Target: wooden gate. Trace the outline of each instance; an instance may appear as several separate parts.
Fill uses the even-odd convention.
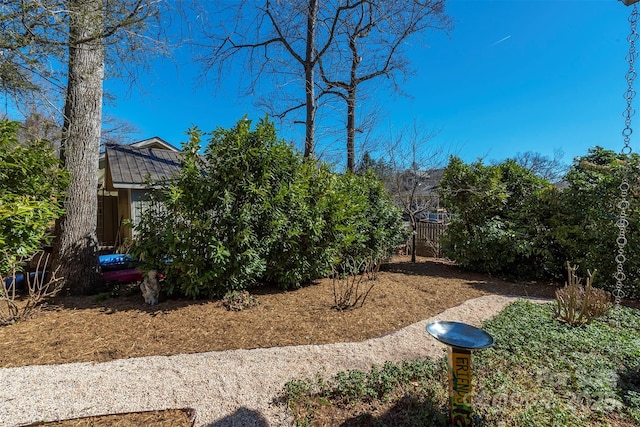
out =
[[[416,255],[428,257],[442,257],[440,242],[440,238],[447,228],[447,223],[423,222],[418,222],[416,230]]]

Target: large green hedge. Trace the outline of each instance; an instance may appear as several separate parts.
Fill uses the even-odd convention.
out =
[[[509,274],[527,277],[541,276],[540,268],[547,263],[548,249],[540,235],[545,235],[547,230],[537,211],[546,191],[550,191],[550,184],[517,165],[513,160],[496,165],[487,166],[478,161],[469,165],[454,157],[450,161],[440,184],[444,202],[457,216],[450,225],[443,241],[443,250],[446,255],[454,259],[463,267],[493,274]]]
[[[563,280],[566,260],[580,265],[585,273],[587,269],[599,271],[596,285],[611,290],[616,285],[614,281],[617,228],[615,224],[619,216],[620,184],[623,174],[627,173],[631,184],[629,201],[626,255],[627,256],[625,290],[628,295],[640,295],[638,286],[640,262],[638,227],[640,223],[638,204],[638,185],[640,158],[637,154],[626,156],[596,147],[582,157],[576,158],[566,178],[566,187],[561,190],[511,161],[488,166],[478,162],[466,164],[457,157],[452,157],[441,182],[441,194],[446,205],[456,216],[443,240],[444,253],[465,268],[495,274],[524,279],[542,278]]]
[[[48,141],[36,140],[20,143],[17,137],[21,123],[3,120],[0,123],[0,275],[5,275],[18,266],[19,262],[35,254],[44,242],[51,238],[48,233],[54,220],[63,213],[62,202],[64,195],[63,191],[68,183],[68,173],[63,170]]]
[[[203,156],[198,155],[202,133],[196,129],[190,131],[191,139],[184,147],[184,158],[180,174],[156,192],[151,208],[145,212],[135,231],[137,237],[132,250],[133,254],[145,260],[145,268],[161,269],[167,276],[166,290],[170,293],[177,291],[189,296],[219,296],[231,290],[240,290],[271,282],[283,288],[294,288],[329,274],[332,268],[345,256],[376,261],[386,256],[404,238],[400,212],[393,205],[382,185],[372,173],[359,177],[351,174],[339,175],[331,172],[326,165],[304,158],[288,144],[278,138],[272,123],[265,118],[252,129],[250,120],[242,119],[231,129],[218,128],[212,135]]]
[[[627,200],[631,203],[626,213],[629,224],[626,230],[627,244],[625,250],[627,260],[624,268],[627,278],[625,282],[625,290],[628,295],[640,296],[640,210],[640,156],[634,153],[628,156],[597,147],[590,150],[586,156],[576,159],[566,178],[569,187],[562,192],[561,205],[557,212],[552,236],[563,249],[565,258],[582,266],[585,273],[587,269],[598,269],[596,284],[600,283],[610,290],[615,286],[614,274],[616,270],[615,258],[618,247],[616,243],[619,229],[615,226],[620,214],[618,204],[621,200],[620,187],[623,176],[627,175],[631,188]]]

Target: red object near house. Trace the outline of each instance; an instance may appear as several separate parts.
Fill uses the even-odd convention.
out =
[[[135,269],[124,269],[122,270],[107,271],[102,273],[105,282],[109,282],[128,283],[141,281],[143,280],[143,276],[141,272]]]

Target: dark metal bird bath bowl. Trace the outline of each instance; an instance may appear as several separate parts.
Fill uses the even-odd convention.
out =
[[[426,327],[427,332],[437,340],[448,346],[449,381],[450,409],[450,424],[456,426],[472,426],[473,409],[472,404],[472,376],[471,351],[491,347],[495,342],[494,338],[483,330],[460,322],[440,321],[429,323]]]

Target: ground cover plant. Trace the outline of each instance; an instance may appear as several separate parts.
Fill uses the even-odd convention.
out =
[[[553,305],[519,301],[511,305],[482,327],[497,339],[494,347],[473,353],[475,392],[474,401],[477,426],[631,426],[640,423],[640,314],[637,309],[621,307],[583,327],[575,328],[556,320]],[[447,390],[446,363],[444,358],[439,360],[421,360],[374,367],[369,372],[353,371],[340,373],[328,380],[321,377],[291,381],[285,387],[283,395],[296,419],[296,425],[327,425],[367,426],[374,425],[415,426],[447,426]]]

